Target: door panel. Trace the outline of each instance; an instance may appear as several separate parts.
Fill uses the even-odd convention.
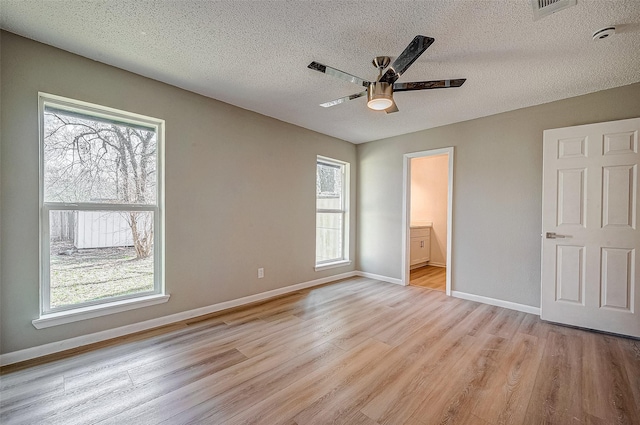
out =
[[[603,155],[629,154],[638,153],[638,131],[629,131],[631,132],[626,132],[614,134],[605,134],[603,138],[604,143],[603,150]]]
[[[586,137],[578,137],[576,138],[562,139],[558,140],[558,159],[577,158],[582,157],[586,157]]]
[[[560,169],[558,172],[558,215],[557,226],[568,225],[585,225],[586,200],[585,199],[585,181],[586,169]]]
[[[578,246],[568,246],[558,245],[557,247],[556,300],[571,303],[583,304],[584,282],[584,268],[585,264],[584,257],[585,252],[584,247]]]
[[[637,180],[636,175],[637,165],[623,165],[621,166],[608,166],[603,168],[603,209],[602,213],[603,219],[603,227],[612,226],[620,226],[624,227],[635,228],[634,220],[636,203],[634,197],[636,190],[635,185]]]
[[[630,312],[633,304],[633,295],[634,278],[632,273],[635,254],[635,251],[631,249],[609,248],[602,248],[602,270],[601,287],[602,301],[601,306]]]
[[[640,337],[640,302],[636,296],[638,292],[640,267],[636,253],[640,247],[640,233],[637,227],[638,201],[640,194],[637,180],[640,157],[638,150],[640,118],[544,131],[542,283],[541,317],[545,320],[616,333]]]

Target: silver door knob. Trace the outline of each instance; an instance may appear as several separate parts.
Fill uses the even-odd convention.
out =
[[[557,234],[554,232],[546,232],[545,238],[546,237],[547,239],[551,239],[566,238],[570,236],[566,235],[561,235]]]

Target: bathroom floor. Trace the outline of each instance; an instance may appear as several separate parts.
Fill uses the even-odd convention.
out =
[[[446,288],[446,268],[427,265],[410,271],[410,285],[418,286],[437,290],[445,292]]]

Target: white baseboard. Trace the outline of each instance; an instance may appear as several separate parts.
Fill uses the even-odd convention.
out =
[[[432,262],[431,261],[427,264],[430,266],[437,267],[446,268],[446,264],[444,263],[442,263]]]
[[[395,284],[403,285],[402,281],[401,279],[393,278],[381,275],[374,274],[360,271],[356,271],[357,276],[369,278]]]
[[[467,300],[474,301],[486,304],[505,308],[523,312],[532,314],[536,315],[540,315],[540,308],[522,304],[482,296],[473,294],[466,293],[458,291],[452,291],[451,294],[454,297]]]
[[[120,327],[29,348],[0,355],[0,366],[4,366],[67,350],[91,344],[166,325],[204,315],[268,299],[281,295],[316,286],[338,280],[355,276],[360,276],[359,272],[353,271],[292,285],[265,292],[178,313]]]

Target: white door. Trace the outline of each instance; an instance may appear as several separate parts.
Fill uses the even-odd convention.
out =
[[[640,246],[640,232],[638,228],[638,201],[640,194],[638,179],[640,118],[619,121],[548,130],[544,131],[543,165],[543,218],[541,319],[631,336],[640,337],[640,269],[638,257]]]

